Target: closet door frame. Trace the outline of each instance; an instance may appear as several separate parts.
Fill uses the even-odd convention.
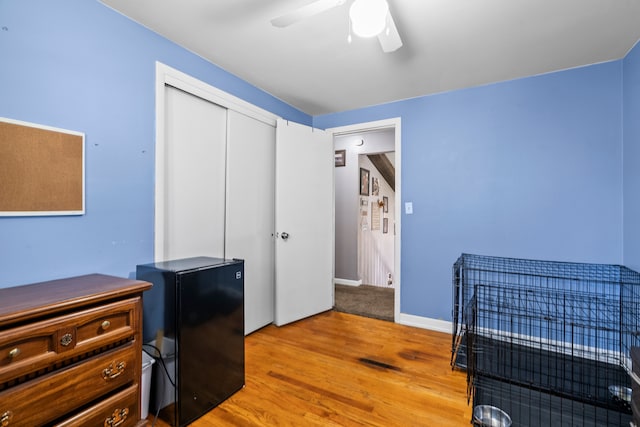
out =
[[[164,243],[166,238],[164,227],[166,219],[164,215],[166,202],[164,194],[166,184],[164,171],[166,158],[165,159],[166,146],[165,123],[166,111],[165,87],[170,86],[206,100],[225,108],[238,112],[275,127],[277,122],[278,116],[190,76],[163,63],[156,62],[156,84],[155,88],[156,96],[156,132],[155,165],[155,197],[154,262],[164,261],[161,255],[165,253]]]

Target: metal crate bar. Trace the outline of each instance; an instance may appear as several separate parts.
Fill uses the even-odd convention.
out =
[[[453,332],[451,366],[467,370],[469,398],[476,404],[491,402],[503,394],[507,396],[502,404],[512,406],[517,417],[533,420],[530,426],[541,420],[554,420],[563,422],[559,425],[619,425],[630,417],[630,406],[611,394],[610,387],[631,387],[628,373],[630,348],[640,346],[640,274],[623,266],[520,259],[464,254],[453,264]],[[510,392],[514,396],[527,396],[524,402],[513,402],[508,397]],[[573,424],[566,422],[573,412],[576,418]],[[517,425],[530,425],[521,420]]]

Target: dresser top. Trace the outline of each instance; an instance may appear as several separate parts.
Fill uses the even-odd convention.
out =
[[[101,274],[91,274],[87,275],[0,289],[0,328],[16,321],[16,319],[25,320],[48,313],[55,313],[116,298],[120,298],[143,292],[151,287],[150,283],[138,280],[127,279]]]

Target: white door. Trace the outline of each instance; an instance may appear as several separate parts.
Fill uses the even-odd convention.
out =
[[[285,120],[278,120],[276,132],[276,287],[275,324],[279,326],[331,309],[333,305],[334,203],[333,187],[334,155],[332,134]]]
[[[250,333],[274,321],[274,279],[275,175],[275,127],[229,109],[228,114],[227,167],[226,258],[243,258],[245,262],[245,335]]]
[[[226,124],[227,110],[215,104],[167,85],[165,91],[165,137],[164,152],[160,154],[164,161],[164,180],[163,197],[157,197],[156,218],[164,218],[160,222],[160,229],[156,228],[157,246],[156,260],[165,260],[199,256],[224,257],[224,251]]]

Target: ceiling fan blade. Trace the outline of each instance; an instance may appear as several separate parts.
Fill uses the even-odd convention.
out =
[[[271,24],[276,27],[283,28],[295,23],[301,20],[318,14],[344,4],[346,0],[318,0],[293,11],[278,17],[271,20]]]
[[[392,17],[390,11],[388,14],[388,25],[386,29],[381,33],[377,36],[382,48],[385,53],[389,53],[395,51],[404,45],[403,44],[394,21]]]

